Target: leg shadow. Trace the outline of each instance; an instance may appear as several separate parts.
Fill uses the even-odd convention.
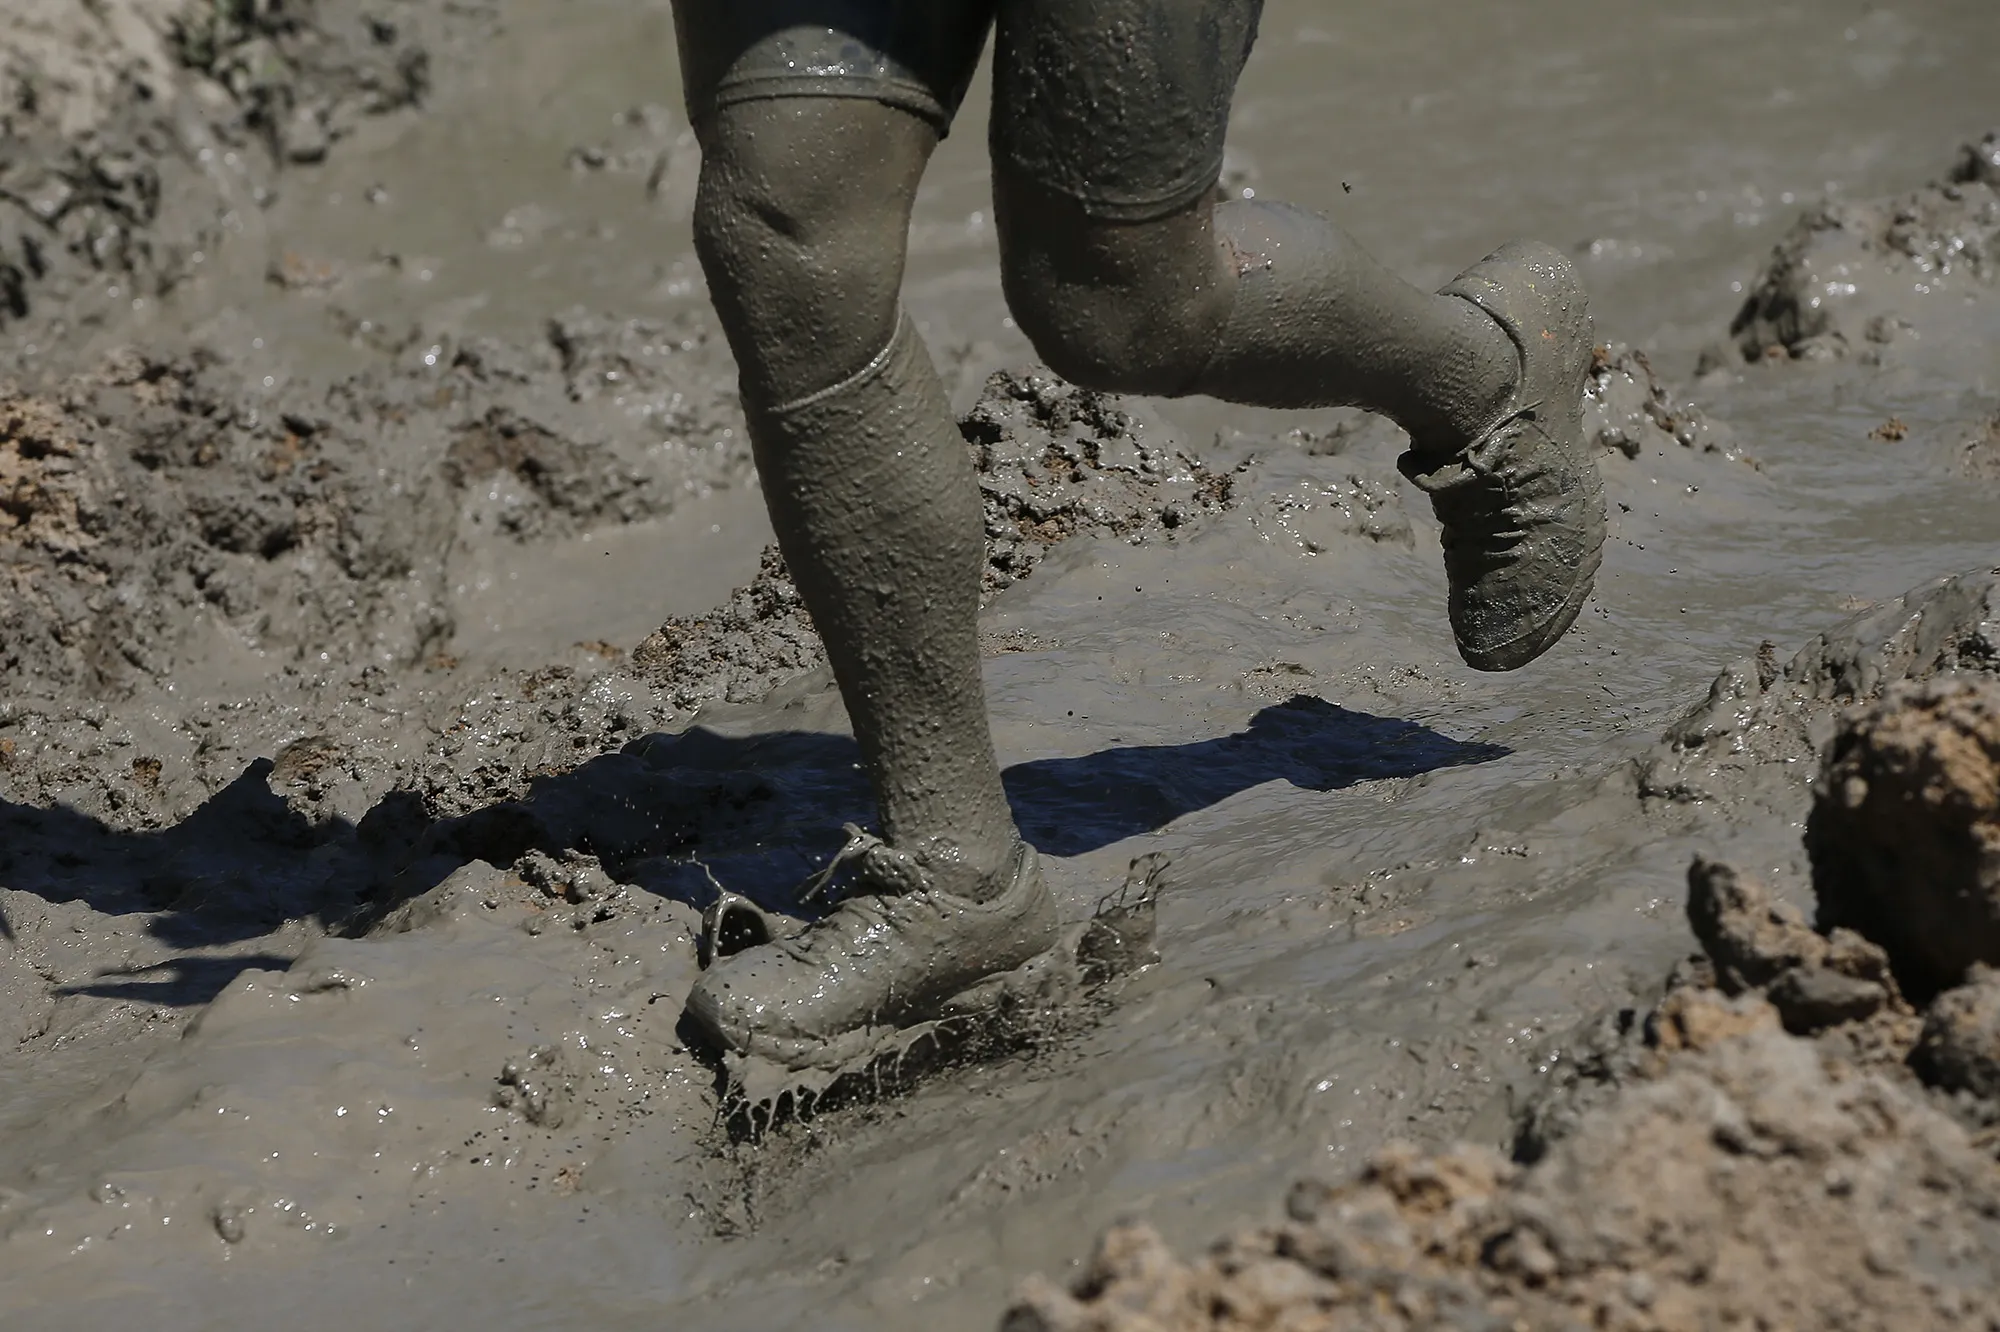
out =
[[[796,889],[840,846],[842,822],[869,823],[874,813],[854,742],[844,736],[784,731],[735,739],[698,726],[678,735],[656,735],[535,785],[526,801],[469,815],[451,835],[459,852],[505,865],[529,847],[572,848],[596,855],[616,877],[702,909],[725,887],[771,910],[802,915]],[[1070,857],[1164,827],[1179,818],[1274,780],[1317,791],[1490,761],[1511,752],[1501,746],[1456,740],[1420,724],[1344,708],[1300,695],[1261,711],[1237,734],[1178,745],[1120,747],[1074,758],[1031,761],[1008,768],[1003,777],[1025,838],[1044,853]]]
[[[0,886],[57,901],[82,899],[104,914],[143,913],[149,931],[171,947],[192,952],[251,944],[293,918],[314,917],[333,932],[357,933],[472,859],[512,867],[526,851],[593,854],[616,879],[702,909],[725,887],[775,911],[804,915],[798,888],[840,846],[843,822],[870,823],[873,802],[851,738],[789,730],[735,738],[698,726],[678,734],[653,734],[563,773],[536,778],[524,797],[438,820],[415,792],[391,792],[358,822],[309,822],[270,790],[270,761],[260,759],[175,828],[119,831],[72,810],[0,804]],[[1152,830],[1273,780],[1316,791],[1488,761],[1509,752],[1499,746],[1458,741],[1417,723],[1358,712],[1302,695],[1259,712],[1241,733],[1182,744],[1124,747],[1015,765],[1003,775],[1025,837],[1043,852],[1072,857]],[[282,967],[282,957],[260,954],[178,958],[140,971],[107,973],[68,991],[173,1005],[206,1002],[245,967]]]
[[[1444,768],[1487,762],[1510,753],[1504,746],[1459,741],[1417,723],[1343,708],[1302,694],[1258,712],[1245,730],[1228,736],[1181,745],[1123,747],[1074,758],[1030,761],[1008,769],[1004,779],[1024,837],[1044,853],[1070,857],[1165,826],[1174,820],[1267,782],[1283,780],[1306,790],[1331,791],[1365,781],[1409,777]]]

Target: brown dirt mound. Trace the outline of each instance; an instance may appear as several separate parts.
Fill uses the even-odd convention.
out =
[[[1825,1327],[1899,1329],[2000,1327],[2000,1172],[1969,1146],[1963,1130],[1885,1078],[1826,1063],[1811,1046],[1785,1036],[1768,1004],[1719,1001],[1728,1034],[1708,1049],[1681,1055],[1666,1075],[1627,1094],[1525,1171],[1471,1146],[1424,1158],[1404,1147],[1383,1151],[1357,1180],[1333,1187],[1308,1182],[1293,1188],[1285,1222],[1236,1234],[1193,1263],[1179,1260],[1145,1227],[1125,1226],[1108,1233],[1071,1292],[1031,1280],[1001,1325],[1009,1332],[1170,1332],[1186,1329],[1395,1329]]]
[[[1959,983],[1973,963],[2000,964],[2000,680],[1968,674],[1897,686],[1872,707],[1846,718],[1835,738],[1807,832],[1823,923],[1853,926],[1884,942],[1905,980],[1924,993]]]

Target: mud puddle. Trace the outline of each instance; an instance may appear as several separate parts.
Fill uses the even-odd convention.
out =
[[[279,1307],[302,1328],[477,1318],[496,1327],[635,1327],[711,1315],[745,1326],[990,1327],[1025,1272],[1064,1273],[1103,1225],[1137,1212],[1183,1249],[1252,1214],[1311,1161],[1336,1174],[1389,1139],[1494,1139],[1578,1019],[1648,989],[1691,944],[1682,908],[1689,854],[1719,845],[1802,901],[1806,764],[1777,757],[1721,779],[1659,739],[1729,662],[1783,661],[1816,633],[1939,574],[1993,564],[1993,491],[1979,443],[1995,415],[1993,259],[1960,254],[1946,321],[1899,250],[1893,328],[1747,362],[1730,326],[1775,242],[1816,197],[1891,198],[1951,169],[1955,145],[1989,127],[1991,20],[1977,3],[1744,15],[1720,4],[1618,18],[1567,3],[1523,15],[1438,3],[1396,23],[1274,3],[1242,97],[1229,184],[1331,209],[1389,260],[1430,281],[1518,231],[1579,246],[1605,338],[1644,347],[1652,367],[1613,347],[1597,381],[1614,533],[1599,596],[1565,647],[1518,677],[1477,677],[1451,656],[1431,520],[1393,471],[1395,432],[1340,412],[1286,415],[1153,403],[1098,431],[1045,541],[1025,536],[1022,477],[1086,410],[1057,388],[987,376],[1029,358],[999,299],[976,110],[941,151],[914,229],[910,294],[961,407],[990,421],[988,681],[1011,794],[1071,914],[1080,918],[1148,851],[1168,856],[1158,965],[1131,979],[1085,1034],[733,1146],[717,1128],[714,1077],[673,1035],[709,881],[779,901],[866,808],[842,714],[782,570],[756,562],[763,531],[721,353],[685,248],[690,169],[663,4],[521,2],[429,41],[432,86],[420,103],[356,120],[320,161],[256,167],[266,139],[245,135],[243,189],[268,189],[175,289],[111,320],[106,269],[57,312],[101,306],[98,325],[23,322],[12,423],[27,518],[6,533],[19,627],[0,730],[7,1078],[0,1094],[0,1305],[9,1326],[251,1326]]]

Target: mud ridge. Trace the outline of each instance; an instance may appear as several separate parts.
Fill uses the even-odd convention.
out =
[[[713,351],[703,330],[571,318],[553,322],[548,345],[516,349],[487,341],[387,363],[318,392],[306,385],[255,393],[211,352],[128,352],[39,389],[9,388],[0,402],[0,529],[9,539],[10,598],[0,672],[16,696],[79,690],[102,697],[166,677],[193,651],[188,638],[209,617],[271,665],[406,668],[444,651],[454,627],[453,596],[445,581],[454,547],[491,539],[527,543],[663,515],[696,491],[745,482],[749,467],[733,396],[717,391]],[[616,404],[598,392],[608,375],[621,386]]]
[[[1805,214],[1779,244],[1755,280],[1729,328],[1743,359],[1829,360],[1852,356],[1873,365],[1897,355],[1897,344],[1912,338],[1948,339],[1967,336],[1953,306],[1986,299],[2000,274],[2000,170],[1993,166],[2000,129],[1965,144],[1944,177],[1908,194],[1850,203],[1829,203]]]

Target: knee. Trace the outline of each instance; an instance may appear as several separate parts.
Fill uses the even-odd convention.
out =
[[[1157,223],[1107,224],[1071,218],[1066,228],[1042,224],[1002,229],[1003,287],[1015,322],[1051,369],[1072,383],[1098,391],[1173,396],[1189,392],[1209,360],[1227,314],[1226,295],[1216,275],[1216,258],[1205,218],[1176,217]]]
[[[831,189],[812,173],[784,171],[753,140],[727,146],[736,150],[704,163],[692,221],[696,252],[725,318],[732,307],[771,303],[852,308],[897,287],[903,260],[900,231],[878,201],[855,197],[864,191]]]
[[[883,242],[888,211],[861,190],[839,190],[810,173],[784,171],[753,139],[724,147],[725,154],[704,161],[692,220],[696,253],[712,281],[719,277],[729,284],[795,288],[802,282],[817,288],[870,283],[900,269],[901,246]]]
[[[770,376],[772,390],[785,396],[814,389],[861,366],[887,343],[896,325],[909,205],[926,146],[892,124],[886,134],[855,133],[851,115],[800,116],[796,107],[769,102],[728,109],[704,133],[704,158],[693,220],[695,247],[719,315],[747,379]]]

